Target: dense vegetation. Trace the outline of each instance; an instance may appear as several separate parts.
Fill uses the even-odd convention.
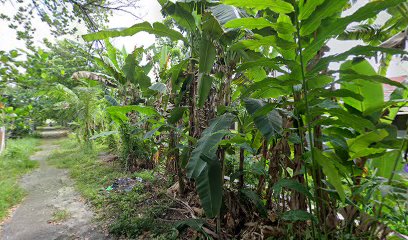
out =
[[[392,124],[401,108],[405,106],[408,92],[404,84],[386,78],[387,68],[393,56],[406,56],[405,45],[408,20],[406,14],[407,0],[387,0],[371,1],[353,13],[346,12],[353,4],[346,0],[275,0],[171,1],[159,0],[165,20],[157,23],[140,22],[128,28],[96,31],[83,36],[87,44],[64,41],[46,44],[47,48],[27,50],[24,61],[19,60],[20,51],[2,52],[0,65],[2,94],[0,109],[4,114],[3,122],[16,138],[50,118],[73,130],[84,149],[78,152],[72,142],[60,156],[60,166],[71,168],[82,192],[96,205],[106,204],[107,199],[97,189],[121,176],[136,177],[138,172],[160,172],[160,180],[153,176],[151,181],[128,194],[119,194],[107,209],[115,210],[109,216],[115,218],[110,231],[120,235],[137,236],[152,228],[143,225],[154,225],[165,209],[147,214],[149,221],[137,221],[139,203],[152,197],[142,196],[152,194],[170,208],[176,202],[189,213],[178,222],[178,230],[189,227],[199,234],[193,235],[190,230],[180,236],[200,236],[205,238],[282,239],[373,239],[396,238],[402,234],[407,235],[408,184],[406,151],[408,144],[405,137],[398,137],[398,129]],[[110,38],[133,35],[143,31],[157,36],[155,44],[148,48],[136,48],[130,53],[111,44]],[[332,39],[343,40],[363,40],[364,44],[331,56],[327,44]],[[101,144],[117,157],[116,164],[98,166],[95,155]],[[390,99],[384,100],[384,83],[396,87]],[[386,22],[379,24],[375,19],[383,10],[391,15]],[[372,66],[372,58],[377,59],[379,67]],[[94,156],[82,158],[81,151]],[[164,193],[170,185],[174,194]],[[340,68],[330,67],[339,62]]]

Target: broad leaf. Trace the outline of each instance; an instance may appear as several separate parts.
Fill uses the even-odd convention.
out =
[[[200,158],[203,154],[210,158],[214,158],[217,148],[218,144],[224,136],[226,131],[231,125],[234,118],[233,114],[225,114],[212,120],[209,127],[204,130],[202,134],[202,137],[198,140],[196,148],[192,152],[191,157],[187,165],[187,177],[192,178],[196,178],[200,176],[208,164]]]
[[[304,5],[300,7],[298,19],[300,20],[304,20],[310,17],[317,7],[322,4],[325,0],[308,0]]]
[[[134,105],[131,105],[127,106],[114,106],[108,107],[106,110],[114,120],[128,121],[126,114],[132,111],[135,111],[141,114],[148,115],[146,116],[151,116],[158,115],[157,111],[153,108],[151,107]]]
[[[253,116],[254,121],[257,128],[261,131],[265,138],[269,140],[271,138],[282,133],[282,118],[277,110],[273,110],[266,114],[255,116],[254,115],[266,105],[263,101],[255,99],[245,99],[245,106],[249,114]]]
[[[206,74],[200,74],[198,86],[198,107],[203,107],[204,104],[207,99],[210,92],[213,80],[214,79],[210,76]]]
[[[264,10],[269,8],[271,10],[278,13],[290,13],[294,11],[294,7],[289,3],[285,1],[281,0],[244,0],[246,1],[240,0],[224,0],[221,2],[228,5],[232,5],[236,7],[245,8],[252,8],[258,10]]]
[[[300,221],[305,221],[310,220],[317,221],[316,217],[313,216],[313,214],[307,212],[302,210],[289,210],[291,211],[284,212],[281,217],[284,220],[293,222]]]
[[[166,85],[163,83],[157,82],[159,83],[156,83],[149,87],[149,89],[154,90],[152,91],[156,91],[163,94],[164,93],[166,92]]]
[[[179,32],[169,28],[162,23],[156,22],[152,25],[148,22],[144,22],[133,25],[132,27],[126,28],[103,30],[95,33],[87,34],[82,36],[85,41],[92,41],[105,39],[109,38],[120,37],[131,36],[137,33],[142,32],[146,32],[161,37],[167,37],[174,41],[179,40],[185,40],[182,34]]]
[[[199,70],[200,73],[210,73],[211,70],[213,66],[216,56],[216,49],[214,45],[208,36],[204,36],[201,38],[200,49]]]
[[[219,215],[222,203],[222,191],[223,183],[222,179],[221,166],[218,159],[215,155],[210,158],[205,155],[201,155],[201,160],[206,162],[206,167],[196,179],[196,186],[198,194],[200,198],[201,204],[205,212],[207,217],[211,218],[215,217]]]
[[[173,109],[170,114],[170,117],[167,119],[169,123],[174,124],[180,120],[183,116],[184,112],[188,109],[185,107],[177,107]]]
[[[328,22],[322,27],[314,41],[304,50],[305,61],[309,62],[308,61],[314,57],[314,56],[321,48],[330,37],[341,34],[345,30],[349,24],[354,22],[358,22],[374,17],[379,13],[384,10],[391,7],[403,2],[407,0],[382,0],[380,1],[375,1],[371,2],[360,8],[354,13],[352,15],[342,18],[336,19],[332,21]],[[331,2],[330,0],[326,2]]]
[[[403,160],[401,152],[398,150],[394,150],[392,151],[386,152],[385,154],[379,157],[371,159],[370,162],[370,167],[377,170],[376,175],[386,178],[390,178],[396,161],[398,162],[397,165],[396,171],[398,171],[402,170],[403,166]],[[393,177],[399,179],[399,177],[397,174]]]
[[[312,33],[320,27],[322,20],[323,20],[330,17],[339,12],[341,12],[345,5],[347,4],[348,0],[339,0],[333,1],[327,0],[320,6],[318,8],[307,20],[303,22],[300,32],[301,36],[303,36],[308,35]],[[314,2],[318,2],[316,1],[311,1]],[[312,3],[309,4],[312,5]]]
[[[378,153],[384,152],[385,149],[379,148],[381,149],[375,148],[370,148],[370,145],[374,143],[378,143],[379,142],[388,136],[390,134],[384,129],[377,129],[377,130],[360,135],[358,137],[351,139],[347,140],[347,145],[348,143],[349,149],[350,159],[352,160],[356,158],[362,157]]]
[[[118,134],[118,131],[106,131],[108,132],[104,132],[94,135],[90,138],[89,139],[89,140],[93,140],[99,138],[108,136]]]
[[[292,179],[282,179],[280,180],[274,184],[273,189],[275,195],[277,195],[281,192],[282,188],[286,188],[297,191],[297,192],[301,193],[310,198],[312,198],[312,196],[311,194],[306,187],[297,181]]]
[[[230,28],[244,28],[252,30],[255,29],[260,29],[268,27],[272,27],[274,29],[278,32],[284,34],[289,34],[295,32],[295,27],[291,24],[283,22],[273,23],[264,18],[241,18],[239,19],[235,19],[225,24],[225,27]]]
[[[349,50],[342,53],[325,57],[320,59],[318,63],[310,72],[311,73],[315,73],[323,70],[328,68],[329,64],[333,62],[338,62],[346,60],[349,56],[365,56],[363,57],[377,56],[378,52],[387,53],[392,55],[403,54],[407,54],[407,52],[397,49],[384,48],[380,47],[370,46],[363,46],[359,45],[355,47],[354,47]]]
[[[372,67],[368,61],[364,60],[359,62],[351,61],[344,62],[341,66],[341,70],[344,72],[340,74],[340,79],[347,79],[348,77],[348,82],[341,82],[341,88],[349,90],[356,93],[360,95],[364,98],[362,102],[353,98],[347,97],[343,98],[344,103],[349,105],[358,110],[364,113],[368,112],[372,109],[376,109],[384,103],[384,94],[383,87],[381,83],[369,81],[365,79],[358,78],[351,80],[349,78],[354,76],[358,77],[360,73],[363,76],[371,76],[376,77],[377,75],[375,71]],[[358,74],[355,75],[343,74],[346,70],[350,70]]]
[[[340,198],[343,203],[345,200],[345,193],[341,180],[339,173],[333,162],[334,160],[324,155],[319,149],[315,148],[313,150],[315,160],[322,168],[324,173],[327,177],[328,182],[333,185],[339,195]]]

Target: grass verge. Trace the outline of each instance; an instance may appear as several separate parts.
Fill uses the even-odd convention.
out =
[[[177,233],[170,221],[159,221],[168,207],[172,205],[172,201],[164,196],[165,190],[168,186],[164,180],[159,178],[155,170],[146,170],[134,173],[127,173],[122,171],[114,161],[102,161],[98,154],[104,150],[102,146],[94,146],[93,150],[86,149],[82,146],[74,139],[66,139],[57,143],[62,147],[57,150],[48,158],[48,162],[56,167],[69,169],[70,175],[75,181],[77,189],[85,199],[89,201],[95,208],[95,211],[100,219],[105,222],[110,233],[114,235],[133,239],[139,237],[151,239],[175,239]],[[119,191],[109,190],[109,188],[118,178],[136,178],[144,180],[138,183],[129,191]],[[162,187],[153,189],[157,185],[163,186]],[[160,180],[160,184],[156,183]]]
[[[18,179],[24,174],[38,166],[38,162],[29,160],[29,158],[34,152],[40,140],[33,138],[23,138],[25,139],[8,140],[6,150],[0,156],[0,222],[6,216],[10,208],[19,203],[23,198],[25,194],[23,189],[18,184]]]

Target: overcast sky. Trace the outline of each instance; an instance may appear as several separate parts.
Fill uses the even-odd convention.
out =
[[[111,40],[115,46],[121,48],[123,45],[129,52],[136,47],[142,46],[147,47],[154,43],[155,37],[152,35],[145,33],[139,33],[131,37],[124,37],[116,38]],[[14,30],[8,28],[8,23],[0,19],[0,50],[9,50],[17,48],[24,48],[24,42],[16,40],[16,35]],[[153,22],[163,20],[160,11],[160,6],[156,0],[140,0],[140,7],[137,11],[137,15],[144,19],[143,21]],[[136,23],[141,21],[125,13],[115,13],[110,19],[109,27],[112,28],[129,27]],[[33,25],[37,30],[34,35],[34,41],[36,45],[40,45],[43,38],[52,38],[48,29],[49,27],[38,18],[33,20]],[[352,47],[363,43],[356,41],[345,41],[331,40],[328,45],[332,50],[328,54],[334,54],[346,51]],[[408,64],[395,59],[391,65],[387,75],[390,76],[408,75]],[[10,2],[6,2],[6,4],[0,8],[0,13],[4,13],[8,14],[18,11]],[[345,13],[347,15],[351,14],[361,6],[368,2],[368,0],[358,0],[357,4],[350,10]],[[388,17],[385,15],[380,15],[380,21],[384,21]],[[82,27],[80,34],[84,34],[86,33]],[[339,66],[335,64],[330,67],[336,68]],[[372,64],[376,64],[373,60]]]

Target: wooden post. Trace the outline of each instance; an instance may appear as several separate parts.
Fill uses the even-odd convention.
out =
[[[4,148],[5,150],[6,135],[6,131],[5,127],[0,127],[0,153],[3,152]]]

